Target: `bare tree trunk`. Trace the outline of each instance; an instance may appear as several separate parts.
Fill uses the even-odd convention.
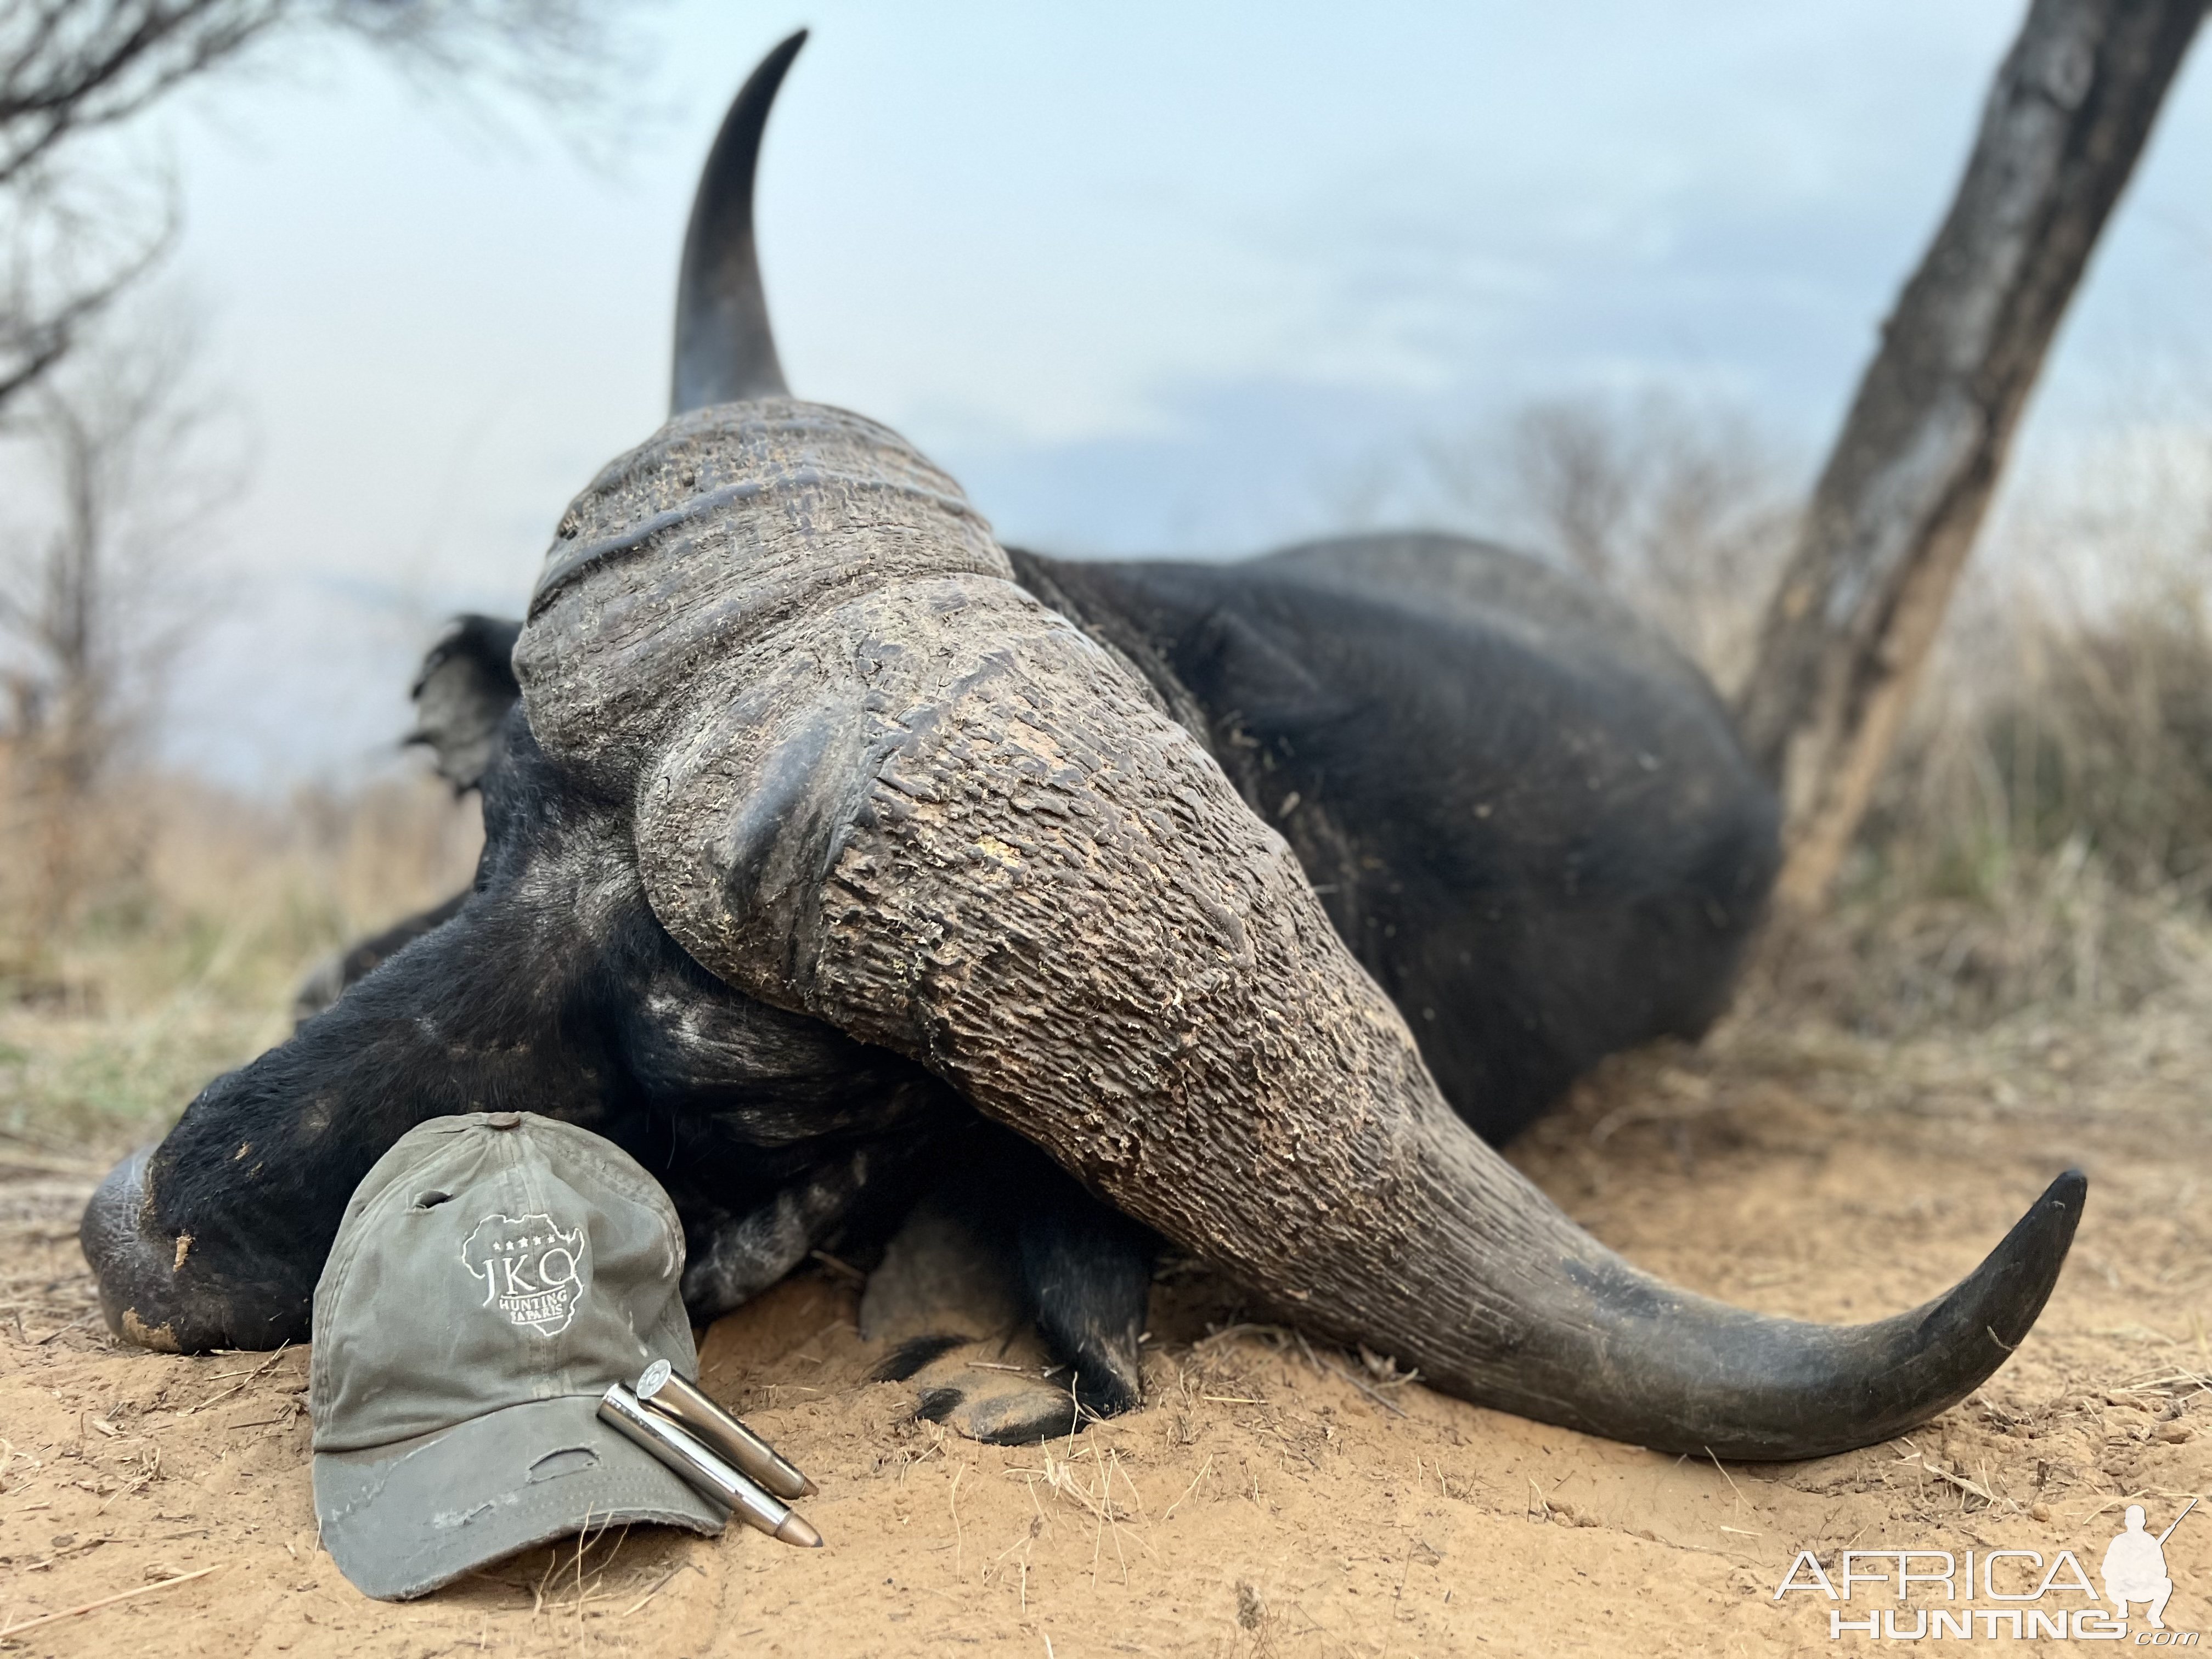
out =
[[[1740,700],[1739,720],[1753,759],[1783,787],[1787,854],[1776,893],[1784,914],[1817,908],[1848,848],[1982,520],[2023,405],[2102,227],[2140,155],[2161,101],[2203,16],[2206,0],[2035,0],[1993,87],[1973,151],[1948,215],[1892,314],[1817,488],[1798,545],[1769,606],[1757,662]]]

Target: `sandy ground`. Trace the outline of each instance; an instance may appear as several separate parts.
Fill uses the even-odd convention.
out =
[[[1734,1030],[1698,1052],[1634,1056],[1582,1090],[1515,1155],[1576,1216],[1644,1265],[1703,1290],[1778,1313],[1853,1321],[1911,1306],[1966,1271],[2060,1168],[2079,1163],[2093,1177],[2087,1216],[2057,1297],[2022,1352],[1978,1394],[1911,1437],[1817,1463],[1757,1467],[1663,1457],[1477,1409],[1243,1318],[1221,1285],[1188,1272],[1159,1291],[1144,1410],[1045,1448],[983,1448],[915,1421],[902,1385],[867,1383],[851,1286],[828,1271],[791,1282],[705,1336],[707,1382],[821,1482],[807,1509],[830,1545],[803,1553],[740,1531],[712,1541],[646,1530],[513,1560],[418,1605],[386,1607],[356,1595],[317,1546],[307,1463],[305,1352],[176,1359],[118,1349],[100,1333],[73,1228],[111,1149],[0,1142],[0,1628],[155,1584],[151,1591],[5,1638],[8,1650],[60,1655],[725,1654],[1328,1655],[1835,1652],[1824,1598],[1773,1591],[1801,1548],[1835,1571],[1843,1549],[2074,1551],[2093,1575],[2132,1497],[2161,1528],[2207,1480],[2212,1259],[2202,1218],[2211,1140],[2203,1011],[2176,1006],[2098,1025],[1887,1048],[1808,1030]],[[2168,1542],[2174,1629],[2212,1626],[2212,1513],[2198,1512]],[[2056,1589],[2034,1607],[2086,1606]]]

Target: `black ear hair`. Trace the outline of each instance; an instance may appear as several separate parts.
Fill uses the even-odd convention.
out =
[[[509,659],[520,627],[520,622],[466,614],[455,619],[428,653],[410,691],[416,708],[416,727],[404,741],[428,746],[434,755],[436,771],[460,794],[477,786],[495,751],[501,726],[520,694]]]

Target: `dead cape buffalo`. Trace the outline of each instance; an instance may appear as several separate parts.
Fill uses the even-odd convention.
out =
[[[350,1188],[406,1127],[444,1112],[529,1108],[619,1140],[669,1185],[691,1236],[686,1293],[702,1316],[759,1290],[842,1224],[938,1205],[1005,1271],[1071,1376],[1054,1420],[994,1407],[962,1426],[1009,1439],[1133,1403],[1153,1239],[1212,1261],[1306,1328],[1394,1352],[1465,1398],[1650,1447],[1761,1459],[1814,1455],[1887,1437],[1964,1397],[2019,1343],[2047,1298],[2080,1214],[2085,1182],[2062,1176],[1978,1269],[1946,1296],[1884,1322],[1836,1328],[1747,1314],[1651,1279],[1587,1236],[1489,1150],[1600,1053],[1711,1017],[1774,867],[1775,811],[1700,677],[1620,609],[1510,554],[1440,537],[1323,543],[1235,566],[1062,563],[1003,551],[956,484],[890,430],[786,392],[751,245],[751,179],[763,125],[796,37],[740,93],[705,167],[684,254],[671,422],[597,477],[562,517],[503,680],[489,625],[433,662],[426,708],[477,736],[487,842],[471,891],[271,1052],[208,1086],[161,1146],[110,1175],[82,1229],[115,1329],[157,1347],[263,1346],[305,1334],[311,1289]],[[924,1279],[896,1243],[876,1279]],[[471,648],[489,668],[441,705]]]

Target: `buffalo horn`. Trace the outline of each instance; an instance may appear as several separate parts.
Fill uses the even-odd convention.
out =
[[[708,405],[781,394],[787,390],[769,322],[757,255],[753,216],[755,174],[763,131],[778,88],[808,34],[804,28],[782,41],[762,61],[735,97],[712,147],[696,191],[682,255],[676,319],[671,410],[675,415]]]
[[[632,801],[640,872],[657,916],[696,958],[738,989],[917,1059],[1136,1218],[1235,1273],[1306,1327],[1389,1352],[1467,1399],[1653,1448],[1765,1460],[1819,1455],[1889,1437],[1963,1398],[2018,1345],[2050,1293],[2082,1208],[2083,1177],[2063,1175],[1978,1270],[1946,1297],[1886,1322],[1835,1328],[1748,1314],[1658,1282],[1599,1244],[1461,1123],[1435,1086],[1398,1012],[1344,947],[1282,838],[1246,807],[1216,762],[1107,651],[1014,585],[1004,552],[955,484],[894,434],[857,416],[784,398],[686,414],[604,471],[565,518],[514,658],[533,733],[565,766]]]

